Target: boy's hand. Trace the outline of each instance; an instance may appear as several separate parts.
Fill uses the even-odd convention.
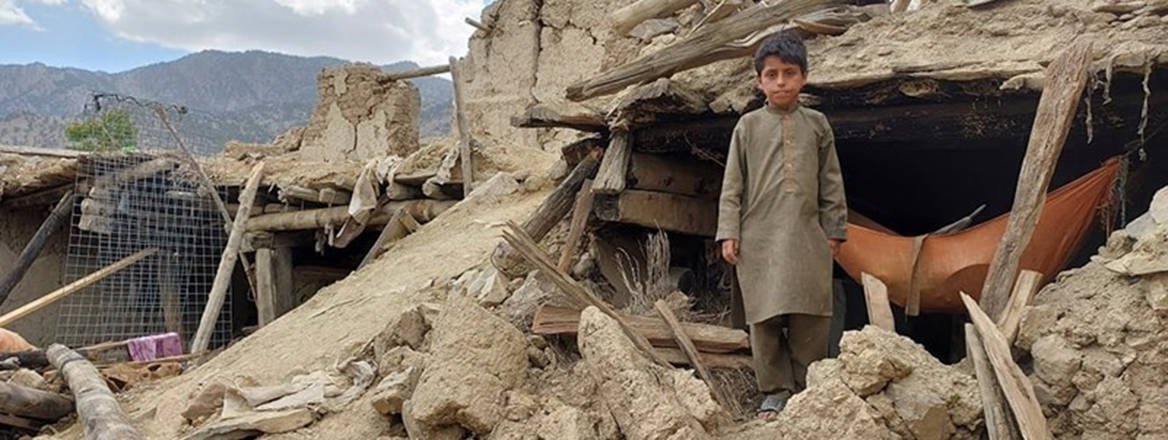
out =
[[[740,244],[739,240],[735,239],[727,239],[722,241],[722,256],[726,262],[732,265],[736,265],[738,259]]]
[[[842,242],[841,240],[835,239],[829,239],[828,244],[833,258],[838,256]]]

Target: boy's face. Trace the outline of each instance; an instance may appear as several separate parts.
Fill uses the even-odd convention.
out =
[[[775,56],[769,56],[764,59],[764,66],[759,75],[759,85],[771,105],[786,109],[791,107],[798,99],[799,94],[806,81],[806,77],[798,64],[788,63]]]

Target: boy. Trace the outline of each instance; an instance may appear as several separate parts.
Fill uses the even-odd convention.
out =
[[[735,127],[728,155],[720,200],[717,239],[721,244],[723,258],[735,268],[746,319],[749,326],[754,368],[760,389],[766,396],[759,410],[760,417],[770,417],[782,410],[788,398],[804,386],[807,365],[827,356],[830,317],[832,313],[832,261],[846,237],[846,210],[844,189],[832,131],[823,113],[799,105],[798,97],[807,75],[806,49],[799,38],[785,33],[767,37],[754,56],[754,66],[767,101],[765,107],[743,115]]]

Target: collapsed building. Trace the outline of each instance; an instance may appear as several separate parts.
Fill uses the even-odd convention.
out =
[[[926,3],[914,11],[890,13],[884,4],[827,9],[806,1],[796,20],[782,19],[666,70],[659,64],[734,20],[775,6],[730,1],[709,9],[696,1],[635,24],[609,20],[632,1],[500,0],[488,6],[457,70],[474,168],[465,178],[456,139],[418,144],[416,90],[365,65],[325,71],[318,84],[320,101],[309,122],[266,145],[229,144],[221,157],[201,160],[201,166],[229,202],[245,191],[254,163],[265,163],[240,249],[255,265],[256,289],[249,288],[246,269],[235,271],[229,308],[237,325],[218,345],[252,325],[258,328],[195,368],[160,382],[137,379],[120,400],[136,426],[150,438],[206,438],[239,432],[283,438],[980,438],[988,431],[983,398],[960,326],[965,320],[957,289],[978,293],[1011,202],[1050,62],[1077,38],[1093,41],[1089,79],[1053,175],[1047,209],[1061,208],[1038,223],[1034,241],[1050,252],[1021,261],[1047,284],[1021,318],[1015,348],[1056,438],[1153,438],[1165,434],[1157,415],[1163,411],[1163,223],[1152,195],[1168,183],[1160,126],[1164,126],[1165,7],[1155,2],[1005,0],[972,7],[958,1]],[[762,105],[750,63],[742,57],[763,37],[781,29],[806,36],[812,71],[803,101],[826,114],[835,131],[856,238],[840,259],[835,357],[813,365],[804,391],[774,421],[741,423],[752,407],[745,332],[729,328],[726,270],[718,263],[711,240],[725,149],[738,115]],[[67,190],[78,190],[77,208],[69,232],[82,231],[82,217],[107,213],[93,184],[92,159],[4,155],[4,243],[15,256],[43,215]],[[624,318],[656,348],[649,356],[614,318],[566,297],[574,288],[497,236],[507,221],[518,222],[580,287],[631,316]],[[70,238],[58,231],[5,311],[62,285]],[[693,364],[653,309],[657,299],[671,304],[715,380],[654,362],[654,355],[680,366]],[[895,314],[894,333],[864,325],[870,320],[859,273],[874,274],[886,283]],[[39,346],[63,340],[52,305],[10,326]],[[158,288],[153,322],[130,337],[176,329],[185,342],[193,338],[205,300],[193,302],[179,327],[168,326]],[[119,160],[129,169],[158,159],[137,156]],[[165,173],[183,175],[183,158],[175,157]],[[957,269],[931,265],[959,253]],[[57,436],[76,439],[82,429],[74,423]],[[152,265],[139,276],[162,280]],[[114,323],[132,318],[111,312]]]

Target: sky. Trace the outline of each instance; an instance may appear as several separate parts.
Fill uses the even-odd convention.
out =
[[[173,60],[190,53],[211,49],[230,51],[261,50],[304,56],[325,56],[383,64],[408,60],[424,65],[442,64],[452,55],[465,55],[467,48],[466,41],[474,29],[463,22],[464,17],[479,18],[482,8],[492,0],[0,0],[0,64],[25,64],[37,62],[59,67],[71,67],[115,73],[150,64]]]

